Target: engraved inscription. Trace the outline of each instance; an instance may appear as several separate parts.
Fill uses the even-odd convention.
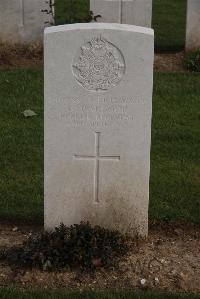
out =
[[[77,55],[74,59],[72,67],[73,73],[76,79],[82,86],[88,90],[93,91],[106,91],[111,87],[117,85],[120,81],[125,71],[125,63],[123,55],[120,51],[116,46],[112,44],[102,37],[97,37],[99,38],[94,38],[90,41],[83,45]]]
[[[87,102],[82,98],[73,97],[57,99],[50,109],[49,114],[50,119],[58,119],[63,122],[65,126],[74,127],[88,127],[95,131],[100,131],[105,127],[128,128],[132,128],[136,117],[138,109],[141,109],[141,106],[146,105],[146,101],[141,98],[121,97],[110,97],[100,96],[96,98],[96,97],[92,95],[87,97]]]
[[[84,160],[94,160],[95,164],[94,171],[94,200],[97,204],[99,201],[99,164],[101,160],[111,161],[114,160],[118,161],[120,160],[120,156],[101,156],[100,153],[100,132],[95,132],[95,154],[94,156],[74,155],[73,159]]]

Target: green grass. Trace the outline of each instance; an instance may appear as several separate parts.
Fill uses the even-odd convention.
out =
[[[89,9],[89,1],[91,0],[56,0],[55,2],[56,20],[56,24],[58,25],[62,24],[71,23],[84,22],[84,18],[88,15]]]
[[[155,31],[155,44],[156,50],[163,51],[172,51],[183,50],[185,43],[186,14],[186,4],[187,0],[153,0],[153,4],[152,25]],[[89,0],[56,0],[56,24],[63,24],[77,22],[84,22],[84,17],[88,14],[89,8]],[[71,7],[71,2],[73,4]]]
[[[200,116],[200,76],[188,74],[156,74],[154,85],[153,113],[152,134],[151,174],[150,187],[150,219],[184,219],[189,221],[200,222],[200,203],[199,199],[200,189]]]
[[[185,43],[186,19],[186,8],[187,0],[153,0],[153,5],[152,26],[155,31],[155,44],[156,50],[167,51],[176,51],[184,49]]]
[[[162,294],[144,293],[142,292],[137,294],[130,292],[123,292],[118,293],[114,292],[93,292],[77,293],[73,292],[73,293],[49,291],[44,292],[38,291],[21,291],[13,289],[0,289],[0,298],[3,299],[14,299],[12,298],[19,299],[62,299],[104,299],[197,299],[200,297],[193,295],[182,295]]]
[[[200,205],[199,201],[200,187],[200,102],[200,76],[196,74],[168,74],[156,73],[154,84],[153,115],[152,138],[151,165],[150,194],[150,219],[183,220],[200,223]],[[0,96],[0,128],[1,132],[0,139],[0,219],[20,219],[26,221],[42,222],[43,214],[43,76],[41,70],[0,70],[0,85],[1,89]],[[38,116],[26,119],[21,112],[29,108],[36,112]]]
[[[0,86],[1,90],[0,95],[0,129],[1,133],[0,138],[0,219],[5,218],[14,219],[36,220],[41,221],[43,216],[43,148],[43,88],[42,71],[34,70],[20,70],[0,71]],[[27,109],[33,109],[39,116],[26,119],[21,112]]]

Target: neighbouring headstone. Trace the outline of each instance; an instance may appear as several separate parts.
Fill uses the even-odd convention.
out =
[[[143,237],[147,235],[148,227],[149,182],[150,162],[152,98],[154,43],[153,30],[129,25],[92,23],[88,24],[77,24],[53,27],[45,29],[45,175],[45,228],[50,230],[61,223],[70,225],[84,221],[88,221],[93,225],[99,225],[133,235],[137,234]]]
[[[186,35],[186,51],[193,51],[199,49],[200,49],[200,0],[188,0],[187,9],[187,16]]]
[[[97,22],[114,23],[128,24],[146,27],[151,27],[152,11],[152,0],[90,0],[90,10],[93,12],[94,16],[101,15],[101,18],[97,18]]]
[[[0,0],[0,41],[4,42],[17,43],[28,43],[33,42],[42,41],[44,28],[48,26],[53,22],[52,15],[44,12],[43,10],[49,10],[48,1],[44,0]]]

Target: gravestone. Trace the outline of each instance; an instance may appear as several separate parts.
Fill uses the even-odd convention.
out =
[[[186,51],[193,51],[199,49],[200,49],[200,1],[198,0],[188,0],[187,9],[187,16],[186,35]]]
[[[4,42],[17,43],[25,43],[41,41],[43,40],[43,32],[45,27],[49,26],[52,21],[52,16],[41,11],[49,8],[48,3],[44,0],[0,0],[0,41]]]
[[[130,25],[90,23],[91,24],[76,24],[46,28],[45,33],[45,175],[45,228],[50,230],[61,223],[70,225],[84,221],[88,221],[93,225],[99,225],[133,235],[138,234],[143,237],[147,235],[148,227],[149,181],[152,96],[154,44],[153,30]]]
[[[151,27],[152,11],[152,0],[90,0],[90,9],[94,14],[94,16],[101,15],[101,18],[97,18],[97,22],[114,23],[129,24],[146,27]]]

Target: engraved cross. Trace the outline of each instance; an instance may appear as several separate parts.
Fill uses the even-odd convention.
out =
[[[97,204],[99,201],[99,175],[100,171],[99,166],[101,160],[107,161],[111,161],[114,160],[118,161],[120,160],[120,156],[104,156],[100,155],[100,139],[101,133],[99,132],[95,132],[95,154],[94,156],[80,155],[74,155],[74,157],[72,158],[79,160],[92,160],[95,162],[94,169],[94,200]]]

